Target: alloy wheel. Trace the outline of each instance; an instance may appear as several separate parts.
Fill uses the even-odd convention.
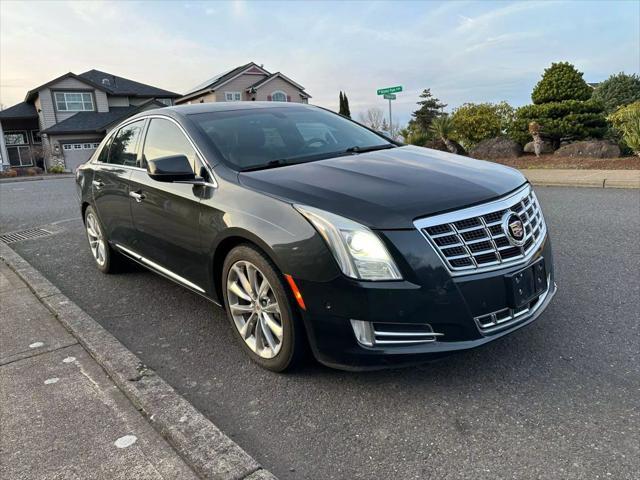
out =
[[[86,218],[86,231],[91,251],[98,265],[102,267],[106,261],[106,246],[102,232],[97,219],[93,213],[89,212]]]
[[[275,357],[281,349],[283,340],[283,329],[281,311],[273,289],[266,277],[254,264],[244,260],[234,263],[230,268],[227,279],[227,295],[230,312],[235,325],[243,340],[252,351],[262,358],[269,359]]]

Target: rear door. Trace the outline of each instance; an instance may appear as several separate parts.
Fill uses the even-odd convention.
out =
[[[92,189],[95,207],[108,239],[112,243],[117,243],[121,245],[129,245],[134,232],[129,199],[131,173],[136,166],[138,148],[145,121],[144,119],[127,124],[110,137],[100,152],[97,160],[94,164],[94,174],[92,182]]]
[[[152,117],[149,122],[143,145],[140,166],[146,168],[134,170],[131,179],[131,197],[130,202],[133,222],[136,233],[133,250],[163,269],[165,274],[198,290],[204,285],[207,267],[201,247],[199,224],[202,187],[185,184],[155,181],[148,176],[145,161],[173,155],[184,155],[190,160],[195,173],[200,174],[201,162],[193,146],[179,125],[168,118]]]

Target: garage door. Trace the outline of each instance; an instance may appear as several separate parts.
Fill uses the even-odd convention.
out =
[[[74,172],[78,166],[87,161],[98,147],[99,143],[90,142],[92,143],[75,143],[63,144],[63,149],[65,165],[68,171]]]

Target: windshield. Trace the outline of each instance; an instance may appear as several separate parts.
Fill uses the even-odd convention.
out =
[[[395,146],[382,137],[336,114],[315,108],[274,107],[236,110],[194,114],[189,116],[203,131],[222,155],[225,161],[233,168],[240,171],[275,167],[288,164],[318,160],[342,154],[352,154],[382,148],[390,148]]]

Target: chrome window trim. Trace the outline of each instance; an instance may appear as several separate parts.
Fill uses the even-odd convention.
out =
[[[121,124],[120,124],[109,133],[101,143],[108,141],[109,138],[117,133],[117,131],[131,123],[142,120],[150,120],[154,118],[158,118],[168,120],[174,123],[180,130],[187,139],[201,162],[209,174],[212,181],[204,183],[207,187],[218,188],[218,184],[215,176],[210,166],[199,148],[180,124],[174,119],[168,116],[159,114],[153,114],[129,119]],[[119,166],[121,167],[146,172],[147,170],[143,168],[130,166]],[[96,155],[96,160],[92,163],[105,166],[112,166],[115,165],[98,161]],[[144,133],[145,133],[142,145],[144,149],[144,141],[146,141],[147,126]]]
[[[195,290],[201,293],[205,293],[204,289],[166,268],[121,245],[117,243],[112,244],[120,250],[137,260],[175,281],[185,286]]]
[[[443,262],[451,276],[461,276],[470,275],[503,269],[524,264],[531,260],[547,238],[547,228],[541,206],[539,206],[540,214],[542,224],[539,238],[529,248],[528,252],[523,257],[493,263],[478,268],[474,261],[475,268],[466,268],[462,270],[452,269],[441,250],[424,230],[429,227],[444,224],[448,224],[475,217],[481,217],[496,211],[508,209],[525,198],[531,193],[539,205],[537,197],[528,183],[513,192],[502,198],[479,205],[415,220],[414,225]],[[443,248],[448,248],[456,245],[449,245]]]

